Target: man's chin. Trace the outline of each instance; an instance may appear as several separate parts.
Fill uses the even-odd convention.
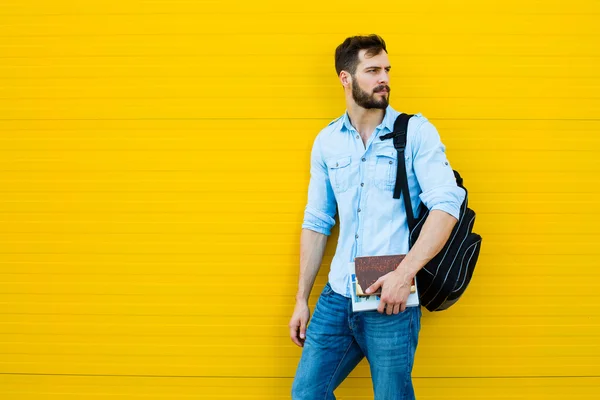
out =
[[[380,109],[384,110],[388,107],[389,103],[387,102],[378,102],[380,103],[373,104],[373,109]]]
[[[374,99],[372,102],[374,106],[374,108],[383,109],[387,108],[388,104],[389,106],[389,101],[387,96],[384,97],[376,100]]]
[[[389,103],[386,99],[379,99],[375,100],[374,98],[371,98],[370,101],[362,102],[357,102],[355,98],[356,103],[363,108],[368,110],[373,109],[380,109],[384,110],[388,107]]]

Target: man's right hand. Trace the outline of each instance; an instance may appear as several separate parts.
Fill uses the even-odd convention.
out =
[[[299,347],[303,347],[306,336],[306,330],[308,322],[310,318],[310,311],[307,302],[303,301],[297,301],[294,311],[289,324],[291,340]]]

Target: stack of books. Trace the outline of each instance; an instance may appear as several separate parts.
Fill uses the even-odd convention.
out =
[[[373,284],[382,276],[395,270],[406,255],[386,255],[384,256],[378,256],[356,257],[354,262],[350,263],[348,267],[351,278],[351,286],[352,306],[354,312],[363,311],[376,310],[380,303],[381,288],[371,294],[367,295],[364,291]],[[407,302],[407,307],[419,306],[419,299],[415,278],[412,283],[410,293]]]

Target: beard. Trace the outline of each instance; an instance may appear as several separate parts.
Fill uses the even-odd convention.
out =
[[[385,85],[381,85],[375,88],[371,95],[361,89],[356,82],[355,78],[352,83],[352,94],[353,98],[357,105],[363,108],[368,109],[386,109],[389,104],[389,96],[391,92],[389,86]],[[378,98],[379,94],[377,93],[385,89],[388,93],[388,96],[381,96],[381,98]]]

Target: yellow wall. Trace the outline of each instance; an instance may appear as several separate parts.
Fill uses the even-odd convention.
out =
[[[163,0],[45,1],[5,0],[0,5],[0,399],[286,399],[300,352],[290,341],[288,327],[296,287],[300,228],[306,197],[309,151],[317,131],[344,111],[342,92],[334,74],[333,49],[349,34],[378,32],[387,40],[392,64],[392,105],[401,112],[423,112],[439,129],[454,167],[463,173],[484,243],[475,279],[461,302],[447,313],[425,314],[414,374],[418,399],[600,399],[600,188],[600,16],[600,3],[593,0],[547,0],[375,2],[268,1],[242,2]],[[337,392],[339,399],[369,399],[371,394],[368,366],[363,362]],[[323,286],[333,249],[331,241],[317,284]]]

